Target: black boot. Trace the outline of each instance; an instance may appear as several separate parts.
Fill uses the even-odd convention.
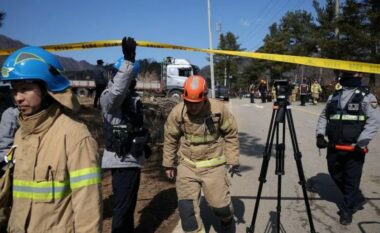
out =
[[[339,220],[340,224],[344,225],[348,225],[352,223],[352,214],[348,212],[341,211],[339,212],[340,218]]]
[[[362,210],[365,208],[363,207],[367,202],[367,200],[363,197],[361,198],[360,199],[353,208],[353,213],[354,213],[360,210]]]
[[[231,219],[227,221],[223,221],[222,219],[221,224],[221,232],[226,233],[235,233],[236,231],[236,226],[234,218],[232,217]]]

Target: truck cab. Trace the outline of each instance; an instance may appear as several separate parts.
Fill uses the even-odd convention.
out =
[[[169,57],[167,57],[163,63],[162,70],[162,75],[163,81],[167,95],[167,96],[172,97],[181,98],[183,91],[183,87],[184,83],[189,76],[194,75],[194,71],[196,67],[191,64],[188,60],[184,59],[180,59]]]

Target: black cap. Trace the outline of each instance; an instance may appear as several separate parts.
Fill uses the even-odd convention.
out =
[[[343,86],[352,87],[357,87],[361,86],[361,77],[362,77],[360,73],[351,71],[342,71],[340,75],[339,83]]]
[[[104,63],[102,59],[98,59],[97,62],[98,66],[99,65],[105,64]]]
[[[342,71],[340,77],[343,78],[353,78],[351,77],[361,78],[362,76],[362,74],[358,72],[350,71]]]

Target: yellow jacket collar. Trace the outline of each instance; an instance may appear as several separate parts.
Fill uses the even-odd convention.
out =
[[[52,105],[45,109],[31,116],[25,117],[20,116],[19,118],[20,122],[20,126],[21,134],[22,138],[23,138],[31,134],[38,134],[42,132],[47,130],[53,123],[57,117],[61,114],[61,110],[59,105],[57,104],[52,104]]]

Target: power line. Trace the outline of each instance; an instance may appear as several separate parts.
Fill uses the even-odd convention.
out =
[[[273,14],[269,17],[267,18],[270,19],[265,21],[268,22],[272,19],[282,11],[283,11],[288,3],[288,0],[286,1],[284,1],[284,3],[275,14]],[[252,34],[254,34],[254,32],[259,32],[261,31],[266,27],[270,28],[269,27],[269,26],[265,24],[264,24],[260,27],[256,28],[256,30],[252,31],[251,35]]]
[[[298,5],[297,2],[294,3],[292,7],[289,8],[288,12],[290,11],[294,11],[296,10],[306,2],[306,0],[302,0],[302,2],[298,2]],[[254,46],[253,46],[251,50],[255,51],[263,42],[262,41],[258,43]],[[279,10],[275,15],[279,14],[284,8],[283,8]]]
[[[252,21],[256,23],[254,24],[257,24],[259,21],[265,14],[268,10],[269,9],[271,9],[274,8],[270,6],[274,5],[272,4],[277,2],[272,2],[275,0],[270,0],[266,6],[258,17],[254,17],[259,20],[255,21]],[[244,37],[247,33],[248,31],[249,33],[250,29],[249,27],[241,36],[242,37]],[[256,25],[252,24],[251,27],[251,28],[255,28]]]

